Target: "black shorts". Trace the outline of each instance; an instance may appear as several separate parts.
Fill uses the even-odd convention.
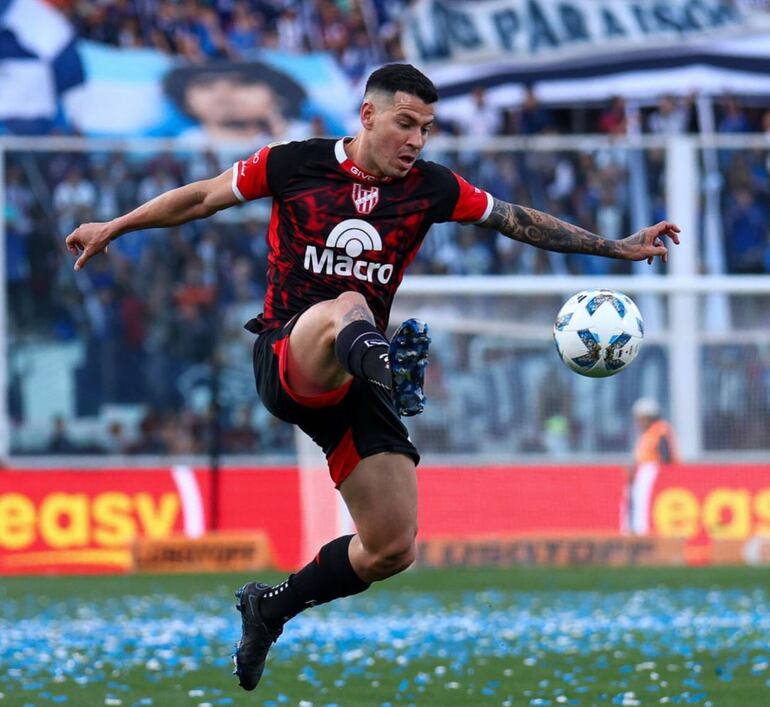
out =
[[[256,387],[262,402],[271,413],[280,419],[297,425],[321,447],[327,459],[331,476],[337,488],[346,479],[361,459],[382,452],[403,453],[419,463],[419,454],[409,438],[407,429],[402,423],[387,392],[355,377],[337,389],[314,396],[299,395],[289,387],[286,376],[289,336],[298,316],[281,328],[260,334],[255,343],[253,358]]]

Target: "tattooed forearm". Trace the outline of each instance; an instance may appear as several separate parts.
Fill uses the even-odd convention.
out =
[[[480,225],[497,230],[504,235],[521,242],[528,243],[547,250],[569,253],[583,253],[600,255],[615,258],[624,258],[623,247],[619,241],[608,240],[538,210],[494,199],[493,208],[489,217]]]

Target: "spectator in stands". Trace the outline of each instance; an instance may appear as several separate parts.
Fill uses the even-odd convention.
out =
[[[190,44],[190,48],[195,47],[197,56],[189,58],[197,59],[197,63],[203,63],[213,60],[226,58],[231,54],[231,50],[227,43],[227,36],[214,9],[210,7],[199,6],[197,15],[191,24],[190,31],[190,36],[193,40]]]
[[[124,426],[119,420],[113,420],[108,424],[106,436],[103,446],[105,454],[116,455],[123,455],[128,453],[130,448],[130,442],[127,437]]]
[[[168,454],[183,456],[205,453],[209,445],[208,432],[204,423],[199,416],[190,410],[184,410],[178,413],[168,413],[164,418],[159,429],[159,437]]]
[[[62,455],[75,454],[80,451],[77,445],[71,441],[67,433],[64,418],[60,415],[54,416],[52,435],[45,449],[45,453]]]
[[[180,53],[180,48],[179,34],[182,30],[182,24],[180,20],[179,6],[175,3],[167,0],[160,0],[156,8],[155,20],[149,31],[149,43],[156,48],[168,54]]]
[[[161,420],[155,411],[150,410],[142,420],[139,426],[139,438],[129,446],[128,450],[130,454],[154,455],[167,453],[168,449],[161,435]]]
[[[705,440],[707,449],[734,449],[744,447],[746,424],[749,409],[746,402],[754,398],[750,386],[757,381],[750,381],[747,372],[745,352],[741,346],[725,346],[707,347],[708,363],[704,368],[705,376],[704,389],[712,391],[710,395],[712,399],[706,424]]]
[[[525,93],[521,109],[519,115],[519,132],[523,135],[535,135],[544,133],[553,126],[553,120],[550,112],[541,105],[532,84],[528,84],[525,88]]]
[[[29,324],[32,316],[32,301],[30,283],[31,268],[30,257],[30,239],[33,231],[32,208],[34,199],[31,191],[25,182],[23,172],[18,165],[10,164],[6,173],[5,195],[6,243],[6,279],[8,295],[10,325],[12,330],[22,329]]]
[[[92,182],[85,177],[80,167],[73,165],[68,169],[65,179],[56,186],[53,193],[53,201],[57,216],[60,232],[67,232],[73,228],[74,224],[92,221],[94,216],[94,208],[96,201],[96,191]]]
[[[464,111],[459,123],[461,134],[466,136],[482,138],[489,138],[499,134],[501,127],[501,114],[499,109],[490,105],[488,101],[485,88],[477,85],[472,91],[468,110]]]
[[[252,411],[249,405],[244,404],[237,408],[233,414],[233,419],[232,424],[227,426],[223,434],[222,445],[228,452],[236,454],[253,454],[255,450],[260,449],[260,441],[258,432],[254,427],[251,419]]]
[[[601,190],[595,216],[596,226],[606,238],[616,240],[623,237],[623,232],[626,226],[623,210],[619,202],[615,185],[604,184]],[[598,267],[587,258],[582,258],[583,272],[587,274],[602,275],[609,274],[613,269],[613,264],[609,262],[605,265]]]
[[[609,104],[600,115],[598,127],[600,132],[610,135],[625,135],[627,131],[625,98],[619,96],[613,96],[610,100]]]
[[[729,273],[743,274],[760,273],[765,271],[767,258],[770,251],[770,241],[769,237],[770,221],[767,213],[757,202],[754,193],[746,187],[741,187],[735,192],[734,201],[725,214],[724,219],[725,247]]]
[[[541,378],[537,387],[537,398],[536,402],[537,420],[541,429],[538,436],[542,441],[544,449],[547,453],[559,456],[569,455],[575,448],[575,439],[574,435],[576,426],[572,416],[573,399],[570,393],[569,387],[558,362],[549,362],[548,366],[543,369]]]
[[[276,24],[276,30],[277,48],[286,51],[299,53],[303,51],[307,48],[306,34],[304,29],[302,20],[294,7],[288,6],[283,11],[278,18]]]
[[[378,59],[383,53],[390,59],[401,59],[397,6],[403,2],[387,2],[387,9],[381,7],[378,0],[371,17],[376,25],[370,28],[365,21],[360,1],[336,2],[332,0],[316,0],[312,3],[295,0],[222,0],[218,2],[200,2],[196,0],[159,0],[155,2],[138,2],[134,0],[113,0],[100,3],[77,2],[71,4],[70,17],[80,37],[123,47],[150,46],[169,54],[180,55],[197,66],[213,59],[238,59],[263,46],[298,53],[310,50],[333,52],[340,60],[351,47],[373,47]],[[349,55],[342,65],[357,66],[358,62]]]
[[[770,109],[763,111],[761,119],[761,131],[766,138],[770,138]]]
[[[242,0],[234,3],[230,23],[226,33],[229,56],[235,60],[240,59],[262,44],[264,31],[264,19],[261,14],[253,12],[247,3]]]
[[[359,81],[364,75],[368,68],[375,64],[378,58],[377,53],[371,42],[369,35],[364,29],[358,29],[353,32],[350,40],[345,48],[340,52],[339,61],[341,66],[348,76],[354,82]]]
[[[726,95],[723,100],[723,114],[718,126],[718,132],[732,134],[749,132],[751,128],[748,118],[744,110],[735,97],[730,95]]]
[[[682,99],[677,99],[669,93],[659,98],[657,108],[649,116],[647,125],[650,133],[664,135],[684,134],[689,131],[692,112],[693,98],[689,97]]]
[[[150,166],[150,174],[143,178],[138,185],[137,198],[147,200],[151,199],[167,190],[178,186],[179,181],[172,173],[171,165],[161,157],[155,160]]]

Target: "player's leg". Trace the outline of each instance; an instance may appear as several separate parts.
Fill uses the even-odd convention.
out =
[[[415,561],[415,539],[417,532],[417,486],[414,460],[404,454],[382,453],[362,460],[354,472],[340,485],[340,491],[353,519],[357,532],[350,541],[349,556],[351,567],[364,582],[372,582],[386,579],[406,569]]]
[[[357,529],[357,534],[340,537],[323,546],[314,560],[259,598],[259,608],[263,621],[277,627],[307,608],[364,591],[371,582],[385,579],[405,569],[413,562],[417,520],[417,487],[414,461],[406,455],[394,453],[380,453],[360,460],[355,469],[339,487]]]
[[[353,375],[390,390],[391,380],[388,357],[389,342],[377,328],[372,314],[362,294],[347,291],[335,299],[318,303],[301,314],[292,329],[289,339],[289,347],[287,363],[287,377],[292,389],[301,396],[312,396],[338,388]]]
[[[353,471],[341,484],[340,489],[359,533],[336,538],[321,548],[316,558],[279,585],[272,587],[254,582],[248,583],[237,593],[238,601],[237,607],[242,614],[242,637],[234,656],[235,670],[241,686],[248,690],[254,689],[260,681],[269,649],[280,635],[286,621],[308,608],[365,591],[373,581],[385,579],[407,568],[414,561],[417,526],[417,487],[414,460],[405,454],[381,453],[361,459]]]
[[[340,537],[323,546],[314,561],[274,588],[251,581],[237,593],[243,620],[242,637],[234,657],[241,686],[250,691],[259,683],[270,646],[280,635],[284,622],[310,606],[364,591],[372,580],[383,579],[407,567],[412,562],[416,520],[416,497],[415,466],[419,457],[395,411],[389,383],[388,342],[376,328],[363,296],[348,292],[334,300],[315,305],[282,330],[255,345],[255,374],[261,398],[273,414],[300,425],[326,452],[332,478],[343,493],[361,535]]]

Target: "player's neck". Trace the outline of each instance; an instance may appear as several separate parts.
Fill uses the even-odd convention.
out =
[[[350,140],[343,142],[343,147],[348,158],[359,168],[378,179],[385,179],[386,175],[368,158],[368,150],[365,141],[365,137],[359,133]]]

